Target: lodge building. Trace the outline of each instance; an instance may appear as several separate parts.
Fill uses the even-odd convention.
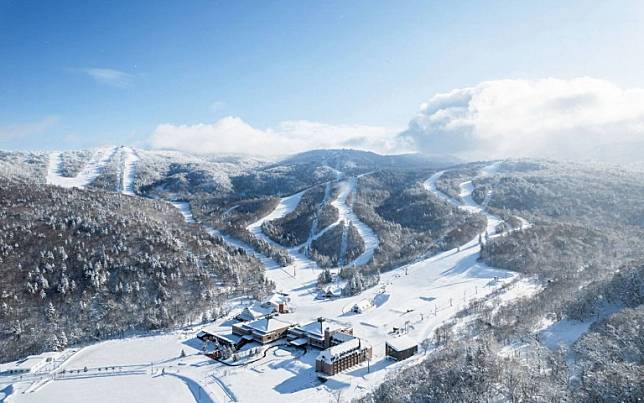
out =
[[[362,343],[361,339],[356,337],[347,335],[347,340],[339,344],[330,347],[320,352],[316,360],[316,371],[320,377],[331,376],[371,359],[372,355],[372,347]]]
[[[417,342],[408,337],[403,335],[404,336],[397,337],[390,340],[386,341],[385,346],[385,352],[386,356],[390,357],[398,361],[404,360],[416,354],[418,350],[418,346]]]
[[[339,334],[353,336],[353,329],[349,324],[345,324],[333,321],[328,321],[323,318],[318,318],[317,320],[301,325],[294,326],[287,331],[287,338],[290,344],[298,347],[306,345],[321,349],[325,349],[337,344],[341,344],[343,336]]]
[[[287,333],[288,329],[292,327],[292,323],[274,317],[268,316],[264,318],[250,322],[247,322],[233,324],[232,329],[233,334],[245,338],[249,338],[261,344],[266,344],[281,338]]]

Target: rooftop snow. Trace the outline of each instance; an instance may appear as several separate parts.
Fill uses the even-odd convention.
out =
[[[306,345],[308,343],[308,339],[306,337],[303,337],[296,339],[289,342],[289,344],[293,345],[298,347]]]
[[[47,357],[39,356],[29,356],[25,358],[17,361],[16,361],[0,365],[0,373],[8,371],[25,371],[29,372],[34,370],[40,367],[45,361]]]
[[[337,332],[331,337],[335,340],[340,343],[344,343],[351,340],[355,338],[355,336],[341,332]]]
[[[248,318],[248,320],[256,319],[261,318],[272,313],[273,311],[273,306],[265,307],[257,303],[243,309],[239,316],[243,318]]]
[[[288,327],[292,325],[290,322],[285,321],[275,318],[265,318],[241,325],[252,329],[260,332],[267,333],[272,332],[276,330],[283,329],[284,327]]]
[[[317,360],[322,360],[328,363],[331,363],[340,356],[346,353],[359,348],[360,346],[360,340],[354,337],[350,340],[322,351],[318,354]]]
[[[400,352],[417,346],[418,344],[416,341],[407,336],[403,335],[386,341],[386,344],[395,350]]]
[[[311,335],[322,337],[323,335],[323,331],[321,331],[321,327],[319,321],[314,321],[298,326],[295,328]],[[333,332],[346,327],[348,327],[351,325],[339,323],[332,321],[325,320],[322,324],[322,329],[327,329],[328,327],[330,331]]]

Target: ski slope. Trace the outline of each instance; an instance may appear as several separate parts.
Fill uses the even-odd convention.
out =
[[[339,216],[338,222],[343,221],[348,224],[353,224],[364,242],[365,246],[365,251],[351,262],[347,262],[348,265],[360,266],[369,262],[373,255],[379,244],[378,238],[373,230],[359,219],[347,201],[349,195],[355,191],[357,183],[357,178],[353,177],[345,181],[340,182],[341,188],[340,194],[331,204],[338,210]]]
[[[267,270],[272,270],[280,267],[273,259],[257,251],[245,243],[237,239],[224,234],[217,230],[205,224],[200,224],[211,236],[220,238],[231,247],[244,250],[246,254],[253,256],[259,260]],[[174,201],[170,203],[176,208],[177,208],[182,215],[186,223],[195,224],[196,222],[193,216],[189,203],[184,201]]]
[[[139,158],[135,150],[129,147],[121,147],[123,167],[121,174],[121,193],[128,195],[133,196],[135,195],[134,190],[134,182],[136,173],[135,169],[135,165]]]
[[[338,210],[338,219],[333,223],[318,231],[314,224],[311,234],[304,244],[287,249],[294,261],[292,265],[294,270],[301,268],[319,269],[317,263],[305,255],[302,251],[308,249],[312,241],[316,240],[341,222],[354,225],[365,244],[365,251],[351,262],[346,262],[347,265],[363,265],[369,262],[379,244],[378,237],[372,229],[361,221],[353,211],[347,200],[350,194],[356,190],[357,178],[353,177],[339,182],[340,188],[339,195],[330,203]],[[246,227],[253,235],[278,248],[284,248],[264,234],[261,227],[264,223],[282,218],[294,211],[297,207],[306,191],[283,198],[272,212]],[[329,187],[328,185],[323,203],[328,200]]]
[[[14,402],[50,401],[55,403],[87,401],[88,397],[97,402],[126,401],[167,401],[167,396],[178,402],[222,402],[226,401],[253,402],[305,402],[334,400],[340,392],[343,401],[361,396],[402,369],[423,360],[423,347],[419,348],[419,354],[403,362],[395,362],[385,358],[385,342],[393,337],[393,328],[406,329],[406,336],[420,343],[475,298],[485,298],[505,284],[510,287],[498,296],[498,303],[508,303],[513,299],[536,292],[535,283],[528,281],[516,281],[517,273],[490,267],[478,261],[480,248],[476,238],[459,247],[382,274],[380,285],[353,297],[317,301],[311,297],[319,271],[309,265],[310,270],[298,270],[288,273],[289,268],[267,267],[267,276],[276,282],[277,288],[289,296],[296,312],[281,315],[280,319],[303,323],[322,317],[348,323],[355,329],[353,333],[373,346],[373,358],[370,363],[351,368],[324,383],[320,382],[315,374],[315,359],[319,350],[311,349],[303,354],[284,348],[272,348],[266,351],[266,357],[241,367],[226,367],[200,354],[201,344],[194,337],[199,327],[178,332],[108,341],[88,346],[72,356],[63,366],[68,371],[88,367],[88,372],[51,379],[33,388],[32,380],[8,382],[15,388],[11,396]],[[441,172],[425,181],[426,189],[463,210],[484,214],[488,220],[488,230],[500,222],[498,218],[489,214],[471,198],[472,181],[461,183],[461,204],[434,189]],[[284,216],[295,209],[301,198],[301,193],[282,200],[275,210],[249,228],[262,239],[261,223]],[[351,306],[366,299],[374,303],[372,308],[360,314],[351,313]],[[174,202],[188,223],[194,223],[188,203]],[[209,328],[224,332],[230,330],[230,321],[225,318],[210,324]],[[0,390],[6,385],[0,376]],[[113,369],[98,371],[106,366]],[[22,393],[30,387],[33,392]],[[347,210],[345,217],[352,217]]]
[[[68,188],[83,188],[90,184],[100,173],[102,168],[111,160],[117,151],[117,147],[108,147],[96,150],[92,157],[78,174],[74,177],[65,177],[60,174],[62,161],[61,159],[62,153],[58,152],[53,152],[49,154],[49,161],[46,182],[48,184]]]

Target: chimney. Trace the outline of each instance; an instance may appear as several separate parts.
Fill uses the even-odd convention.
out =
[[[330,347],[331,343],[331,334],[330,329],[328,326],[324,331],[324,344],[325,348],[326,348]]]
[[[323,332],[323,322],[326,320],[322,317],[318,317],[317,320],[319,322],[320,326],[320,334],[324,333]]]

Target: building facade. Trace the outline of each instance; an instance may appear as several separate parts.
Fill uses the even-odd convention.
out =
[[[393,358],[398,361],[406,359],[414,355],[418,352],[418,346],[417,342],[413,340],[406,336],[402,336],[387,341],[385,344],[385,352],[386,356]]]
[[[331,376],[371,359],[372,355],[372,346],[364,344],[360,339],[353,337],[353,338],[340,344],[331,347],[325,350],[321,351],[316,360],[316,370],[319,374]]]

